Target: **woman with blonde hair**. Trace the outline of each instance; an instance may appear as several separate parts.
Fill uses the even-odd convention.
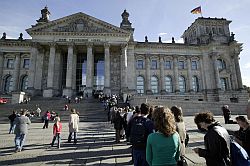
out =
[[[180,137],[181,145],[181,151],[180,155],[183,157],[185,154],[185,142],[186,138],[187,134],[186,136],[186,131],[185,124],[183,120],[183,115],[181,107],[173,106],[172,108],[171,106],[171,111],[173,114],[175,119],[176,129]]]
[[[159,165],[176,165],[178,160],[179,160],[180,154],[180,140],[179,135],[176,131],[174,116],[168,108],[161,107],[157,107],[154,112],[153,114],[154,124],[157,131],[158,132],[152,133],[148,136],[147,142],[146,153],[146,159],[148,163],[150,166]]]
[[[79,116],[76,111],[75,109],[71,109],[71,113],[69,119],[69,131],[68,142],[70,143],[72,138],[72,134],[74,134],[74,144],[78,143],[77,142],[77,135],[79,123]]]

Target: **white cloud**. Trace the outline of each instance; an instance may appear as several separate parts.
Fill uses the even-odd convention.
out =
[[[164,32],[163,32],[162,32],[157,35],[159,36],[163,36],[168,34]]]

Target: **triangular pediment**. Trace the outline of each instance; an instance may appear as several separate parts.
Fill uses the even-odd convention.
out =
[[[45,33],[61,33],[65,34],[66,33],[87,34],[91,33],[100,34],[121,34],[128,35],[131,33],[130,32],[113,25],[83,13],[80,12],[75,14],[58,19],[47,23],[41,24],[36,25],[26,30],[30,35],[41,32],[44,34]]]

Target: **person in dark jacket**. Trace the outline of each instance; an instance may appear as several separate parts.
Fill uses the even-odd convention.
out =
[[[228,105],[224,105],[222,108],[224,120],[225,120],[225,124],[229,124],[231,122],[229,121],[231,116],[231,111],[229,109]]]
[[[230,137],[226,129],[222,127],[219,123],[220,122],[215,122],[213,115],[211,112],[204,112],[196,114],[196,115],[194,119],[195,123],[203,128],[207,130],[207,132],[204,138],[205,149],[199,148],[192,149],[201,157],[204,157],[206,161],[206,165],[209,166],[229,166],[230,164]]]
[[[121,108],[120,108],[116,111],[114,119],[114,127],[116,131],[116,136],[115,134],[116,138],[116,143],[119,143],[120,141],[120,133],[122,129],[122,126],[124,122],[123,123],[123,119],[120,113],[121,112]]]
[[[16,111],[12,111],[14,112],[8,117],[10,121],[10,125],[9,134],[14,133],[15,126],[14,121],[17,116],[16,113]]]

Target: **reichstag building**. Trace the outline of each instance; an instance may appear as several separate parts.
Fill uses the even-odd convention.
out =
[[[37,23],[26,30],[32,39],[24,39],[21,33],[19,39],[7,39],[4,32],[1,38],[0,43],[0,93],[5,94],[9,94],[14,91],[23,91],[33,96],[38,96],[49,97],[66,95],[73,96],[80,92],[91,95],[93,91],[102,91],[106,94],[127,94],[136,97],[158,98],[185,100],[238,103],[247,101],[248,95],[243,89],[241,74],[239,63],[239,57],[242,50],[242,44],[235,41],[234,34],[230,32],[229,25],[232,22],[223,18],[207,18],[199,17],[182,33],[183,43],[175,43],[174,37],[170,43],[163,43],[160,37],[158,42],[150,42],[145,36],[145,41],[141,42],[133,40],[134,29],[129,19],[129,14],[125,9],[122,15],[122,19],[119,27],[80,12],[55,20],[49,20],[49,11],[46,6],[41,12],[41,16],[37,21]]]

